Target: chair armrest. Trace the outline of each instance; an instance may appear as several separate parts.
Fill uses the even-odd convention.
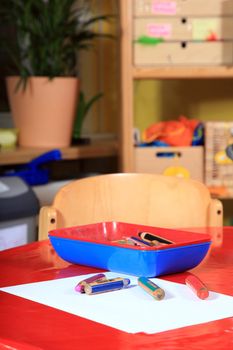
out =
[[[57,213],[56,209],[50,206],[45,206],[40,209],[39,218],[39,224],[38,241],[43,240],[48,238],[48,232],[53,229],[56,229],[57,227]]]
[[[221,201],[217,199],[211,199],[210,205],[209,208],[209,225],[207,226],[215,227],[219,227],[223,226],[223,206]]]

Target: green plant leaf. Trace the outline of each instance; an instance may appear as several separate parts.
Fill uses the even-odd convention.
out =
[[[81,133],[84,120],[93,104],[103,96],[103,93],[99,93],[94,96],[88,101],[86,102],[84,94],[82,91],[80,91],[78,103],[77,111],[73,129],[73,139],[77,139],[81,137]]]
[[[51,78],[58,76],[78,76],[76,57],[79,50],[87,50],[93,47],[95,38],[113,38],[112,34],[96,32],[93,28],[93,24],[103,21],[108,21],[113,15],[108,15],[90,16],[91,12],[89,7],[86,2],[75,0],[1,0],[1,14],[3,19],[10,25],[14,24],[16,35],[16,39],[13,44],[6,42],[7,48],[11,53],[9,66],[13,66],[14,74],[19,74],[23,80],[31,76],[47,76]]]

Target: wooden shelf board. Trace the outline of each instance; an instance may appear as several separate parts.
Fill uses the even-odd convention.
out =
[[[60,149],[62,154],[62,159],[66,160],[70,160],[92,158],[114,156],[118,155],[118,149],[116,141],[97,141],[90,144],[91,145],[73,146],[69,147]],[[28,148],[18,147],[18,148],[0,151],[0,165],[22,164],[30,161],[34,158],[54,148]]]
[[[214,66],[210,67],[132,67],[132,75],[134,79],[210,79],[233,78],[233,66]]]
[[[227,196],[224,196],[214,197],[221,200],[232,200],[233,198],[233,196],[229,196],[231,195]]]

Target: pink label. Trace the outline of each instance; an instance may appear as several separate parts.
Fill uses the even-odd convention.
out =
[[[171,37],[171,30],[172,32],[171,24],[148,24],[147,27],[147,34],[152,37],[167,38]]]
[[[156,0],[152,2],[152,7],[151,9],[152,13],[156,14],[171,15],[175,15],[177,11],[177,6],[176,2],[172,1],[163,2],[161,1],[156,1]]]

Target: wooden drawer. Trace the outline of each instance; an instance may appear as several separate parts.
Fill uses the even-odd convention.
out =
[[[143,36],[150,37],[162,38],[167,41],[171,40],[202,40],[204,41],[213,39],[218,40],[233,40],[233,17],[210,17],[206,18],[190,17],[185,18],[179,17],[160,17],[154,18],[138,18],[134,19],[134,39],[136,40]]]
[[[233,60],[233,46],[232,42],[184,42],[177,42],[171,43],[166,42],[155,45],[150,45],[146,46],[135,43],[134,46],[134,64],[137,66],[170,65],[220,65],[232,64]]]
[[[138,17],[143,16],[181,16],[218,16],[227,15],[229,16],[233,14],[233,0],[170,0],[132,0],[134,6],[133,10],[134,16]]]
[[[196,147],[135,147],[135,172],[140,173],[148,173],[165,174],[165,175],[173,173],[174,176],[183,177],[189,177],[199,181],[203,181],[203,166],[204,152],[203,147],[200,146]]]

